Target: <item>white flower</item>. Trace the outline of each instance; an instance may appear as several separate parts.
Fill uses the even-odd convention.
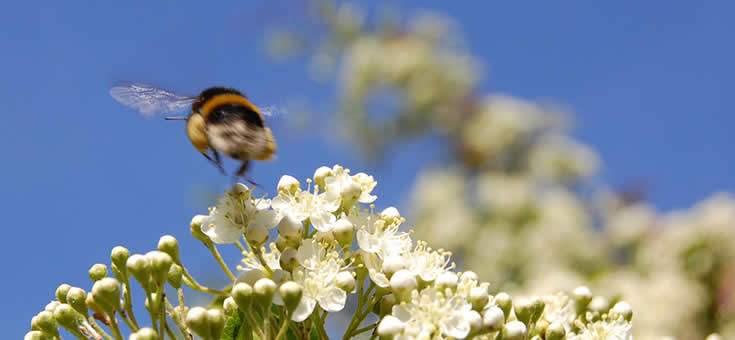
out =
[[[357,231],[357,239],[359,247],[366,252],[378,254],[382,259],[390,255],[399,254],[409,250],[411,245],[411,239],[407,233],[398,231],[399,223],[394,223],[386,224],[386,221],[378,216],[366,211],[360,212],[356,209],[352,211],[352,216],[347,217],[353,224]]]
[[[602,320],[584,325],[578,322],[578,325],[581,329],[577,334],[566,337],[571,340],[632,340],[633,338],[631,332],[632,324],[622,318],[612,320],[609,318],[605,318]]]
[[[217,206],[210,208],[210,214],[202,219],[201,231],[209,237],[216,243],[234,243],[249,228],[255,227],[271,229],[277,225],[281,218],[274,211],[269,209],[271,204],[270,200],[260,198],[258,199],[252,197],[249,189],[245,185],[237,183],[230,192],[226,192],[225,198],[218,198],[219,202]]]
[[[309,317],[318,303],[323,310],[331,312],[339,311],[344,308],[347,293],[338,287],[337,282],[338,275],[345,270],[344,263],[339,254],[331,248],[314,240],[306,239],[299,248],[297,257],[302,267],[294,269],[293,280],[304,287],[302,299],[291,317],[293,321],[300,322]]]
[[[326,175],[324,181],[326,188],[322,188],[327,192],[330,192],[338,195],[344,202],[345,206],[350,206],[356,202],[365,203],[372,203],[378,197],[370,194],[377,184],[373,177],[363,173],[359,173],[353,176],[349,175],[350,170],[336,164],[329,172],[325,169],[321,171],[322,175]]]
[[[440,334],[446,337],[464,338],[469,334],[471,326],[468,319],[472,307],[465,299],[458,295],[454,295],[448,290],[443,293],[433,288],[427,288],[420,292],[414,290],[411,297],[410,301],[394,306],[392,310],[392,315],[404,323],[403,335],[413,339],[430,339]]]
[[[411,251],[403,254],[408,264],[408,269],[423,280],[425,282],[432,282],[442,274],[455,266],[450,265],[450,260],[451,252],[445,251],[441,249],[435,251],[427,245],[427,243],[423,241],[418,241],[416,247]]]
[[[278,196],[272,200],[272,207],[282,216],[288,215],[293,219],[297,221],[302,222],[308,218],[315,229],[319,231],[326,232],[330,231],[332,224],[336,221],[336,217],[333,213],[338,209],[340,203],[338,197],[332,193],[327,192],[320,194],[315,188],[314,193],[307,191],[299,191],[292,194],[288,192],[280,192]]]
[[[353,176],[352,175],[352,180],[356,182],[359,186],[361,190],[361,193],[357,201],[361,203],[370,203],[374,202],[377,198],[377,196],[371,194],[372,190],[374,189],[377,184],[373,177],[368,175],[364,173],[359,173]]]

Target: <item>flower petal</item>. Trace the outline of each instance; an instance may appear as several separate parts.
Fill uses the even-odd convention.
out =
[[[329,312],[334,312],[341,311],[344,307],[346,300],[346,292],[338,287],[331,287],[321,292],[320,297],[317,297],[319,304],[321,308]]]
[[[312,313],[316,305],[316,301],[312,298],[304,296],[301,300],[299,304],[294,311],[291,318],[292,321],[299,322],[303,321],[309,317]]]

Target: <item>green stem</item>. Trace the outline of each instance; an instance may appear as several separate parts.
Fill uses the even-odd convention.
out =
[[[96,322],[93,317],[89,317],[88,320],[89,323],[96,332],[107,340],[112,340],[112,337],[99,326]]]
[[[246,252],[246,248],[241,244],[239,240],[237,240],[236,239],[235,244],[241,252],[242,253]]]
[[[123,308],[125,312],[134,326],[134,328],[131,328],[134,332],[138,330],[139,326],[133,312],[132,307],[131,286],[130,288],[129,278],[123,282],[123,297],[124,299]]]
[[[212,294],[216,295],[229,296],[229,294],[225,292],[209,288],[198,283],[188,272],[184,267],[184,278],[182,282],[194,290],[201,292]]]
[[[124,339],[120,331],[116,321],[113,314],[111,313],[107,315],[110,320],[110,325],[109,325],[115,339],[120,340],[124,340]]]
[[[312,315],[313,319],[314,319],[312,323],[316,324],[316,328],[318,333],[319,333],[321,339],[325,339],[328,340],[329,338],[326,332],[324,324],[324,320],[320,318],[318,309],[314,308],[316,309]]]
[[[155,303],[156,303],[153,298],[152,293],[148,290],[146,290],[146,295],[148,303],[148,305],[147,309],[149,313],[151,321],[151,326],[156,333],[158,334],[158,329],[156,321],[158,319],[156,315]]]
[[[274,272],[273,271],[269,266],[265,260],[259,247],[254,247],[247,239],[243,237],[248,247],[253,253],[261,264],[265,268],[269,275],[270,276],[272,277]]]
[[[372,308],[372,306],[375,302],[367,298],[371,292],[375,287],[374,283],[371,281],[367,289],[363,292],[364,281],[358,281],[358,305],[356,310],[343,337],[343,340],[347,340],[351,338],[355,329],[359,326],[364,319],[369,313]],[[366,307],[366,303],[367,301],[367,309]]]
[[[162,320],[163,324],[163,328],[165,329],[166,333],[170,339],[174,340],[176,337],[174,333],[172,331],[168,326],[166,321],[165,318]],[[161,338],[162,340],[165,338]]]
[[[280,329],[275,339],[279,340],[286,336],[286,332],[289,326],[290,322],[291,313],[287,313],[285,317],[282,320],[282,324]]]
[[[170,311],[169,313],[170,313],[174,322],[181,332],[182,334],[186,335],[187,333],[187,328],[184,324],[182,318],[179,318],[175,308],[167,299],[165,300],[166,306]],[[182,305],[183,307],[183,302]]]
[[[159,339],[164,340],[164,333],[166,326],[166,319],[164,299],[164,295],[165,281],[160,283],[158,287],[157,296],[159,299],[155,306],[158,307],[157,313],[159,317],[159,327],[158,331],[159,335]]]
[[[215,245],[211,243],[205,245],[207,246],[207,247],[215,258],[218,263],[222,269],[228,277],[232,282],[235,282],[236,278],[227,266],[217,249]]]
[[[358,329],[353,332],[353,336],[364,332],[368,331],[377,327],[378,323],[375,323],[368,326]]]
[[[259,327],[259,323],[255,320],[252,314],[250,309],[248,309],[248,310],[244,312],[244,314],[248,322],[257,333],[258,336],[262,339],[266,339],[263,330]]]

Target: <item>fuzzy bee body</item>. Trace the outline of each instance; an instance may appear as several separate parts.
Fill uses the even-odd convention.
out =
[[[262,161],[271,159],[276,151],[276,145],[271,130],[266,126],[264,118],[259,109],[254,105],[240,92],[232,88],[212,87],[203,91],[196,97],[181,96],[145,85],[133,84],[126,87],[114,87],[110,92],[114,98],[125,105],[138,109],[144,115],[160,112],[171,112],[185,105],[191,104],[186,127],[187,135],[193,146],[224,173],[220,156],[220,152],[243,163],[234,176],[239,177],[246,173],[251,159]]]

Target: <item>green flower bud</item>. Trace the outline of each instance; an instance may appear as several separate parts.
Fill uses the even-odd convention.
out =
[[[54,313],[53,312],[58,305],[60,305],[60,302],[54,300],[54,301],[49,302],[45,307],[44,310],[47,311]]]
[[[88,310],[87,306],[85,302],[86,298],[86,293],[83,289],[76,287],[72,287],[68,292],[66,298],[68,304],[72,306],[76,311],[84,316],[88,316]]]
[[[378,312],[376,314],[382,317],[391,313],[392,311],[393,306],[397,304],[398,302],[396,299],[395,295],[391,294],[387,294],[386,296],[385,294],[378,305],[375,305],[379,307],[379,308]]]
[[[281,268],[287,271],[291,272],[298,265],[297,250],[291,247],[288,247],[282,250],[281,255],[279,261]]]
[[[152,269],[151,267],[150,260],[146,257],[139,254],[135,254],[130,256],[126,262],[127,269],[138,282],[140,283],[144,290],[148,291],[150,290],[151,274]]]
[[[483,328],[484,330],[493,332],[501,330],[505,322],[505,315],[502,309],[497,306],[493,306],[484,312],[483,319]]]
[[[335,239],[341,246],[345,247],[351,245],[354,237],[355,227],[347,218],[342,218],[337,220],[333,226],[333,232]]]
[[[483,318],[482,317],[477,311],[473,310],[471,310],[464,315],[465,320],[470,324],[471,329],[470,334],[476,334],[482,331],[483,322]]]
[[[157,293],[153,292],[155,293],[151,293],[150,298],[150,300],[147,296],[144,304],[147,310],[151,311],[151,310],[155,313],[153,314],[158,314],[159,308],[159,304],[161,301],[161,296]]]
[[[85,302],[86,306],[90,309],[95,313],[100,314],[104,314],[104,310],[100,304],[96,301],[95,300],[94,295],[90,293],[86,295]]]
[[[559,322],[552,322],[547,328],[545,334],[545,339],[548,340],[561,340],[565,338],[566,332],[565,327]]]
[[[182,284],[183,272],[183,268],[175,263],[170,266],[168,273],[167,278],[168,283],[173,287],[177,289],[181,288]]]
[[[505,318],[506,321],[510,315],[511,308],[513,307],[513,302],[511,298],[508,294],[504,292],[500,292],[494,297],[494,301],[497,306],[503,311]]]
[[[529,324],[532,315],[534,311],[534,306],[532,301],[525,298],[521,298],[516,300],[513,304],[514,312],[518,320],[522,322],[527,325]]]
[[[316,170],[313,176],[314,182],[317,186],[318,185],[321,190],[325,190],[326,188],[326,184],[325,179],[330,176],[334,176],[333,175],[332,169],[325,166],[322,166]],[[280,180],[279,183],[280,185]]]
[[[24,340],[41,340],[50,339],[50,337],[44,335],[41,331],[36,330],[34,331],[30,331],[24,335]]]
[[[178,243],[176,238],[170,235],[165,235],[160,238],[157,246],[158,250],[167,254],[171,257],[174,263],[180,264],[179,251]]]
[[[387,225],[394,224],[401,222],[401,217],[399,212],[396,207],[391,206],[386,208],[378,215],[386,222]]]
[[[361,194],[361,188],[358,184],[353,181],[349,181],[342,186],[340,191],[340,195],[342,199],[342,207],[346,210],[352,207],[357,201]]]
[[[531,300],[533,304],[533,313],[531,317],[531,321],[534,323],[538,321],[542,314],[545,308],[545,302],[541,299],[539,297],[535,297]]]
[[[279,235],[276,240],[275,242],[276,246],[279,251],[283,251],[286,249],[290,247],[294,248],[298,247],[298,244],[295,244],[290,240],[286,238]]]
[[[104,310],[109,314],[111,314],[120,308],[120,286],[118,281],[113,278],[106,277],[96,282],[93,286],[91,294],[94,296],[94,301]]]
[[[205,340],[211,340],[211,334],[210,325],[208,321],[208,313],[206,309],[202,307],[192,307],[188,312],[185,319],[186,323],[190,330],[191,330]]]
[[[280,294],[289,313],[293,312],[299,304],[301,300],[303,292],[303,287],[297,283],[292,281],[289,281],[282,284],[279,288]]]
[[[536,336],[534,336],[529,340],[544,340],[538,335],[534,335]]]
[[[632,319],[633,314],[632,307],[628,303],[624,301],[619,301],[621,302],[616,303],[610,311],[611,316],[616,319],[620,317],[630,322]]]
[[[221,310],[217,309],[209,309],[207,312],[207,321],[208,321],[212,339],[220,339],[222,335],[225,324],[225,319],[224,314]]]
[[[536,321],[533,333],[536,334],[544,335],[545,334],[547,329],[550,324],[546,319],[542,319],[537,321]]]
[[[94,264],[89,270],[89,276],[92,281],[95,282],[102,279],[103,278],[107,277],[107,269],[106,265],[98,263],[99,264]]]
[[[231,293],[234,300],[237,305],[241,311],[246,312],[250,309],[252,304],[253,298],[253,287],[246,283],[241,282],[234,285]]]
[[[603,297],[599,296],[596,296],[591,300],[587,307],[591,311],[598,313],[600,315],[607,313],[610,308],[608,300]]]
[[[581,286],[574,289],[573,293],[573,297],[575,305],[575,310],[577,315],[583,315],[587,308],[587,306],[590,302],[592,298],[592,294],[589,288]]]
[[[410,271],[402,269],[392,275],[390,282],[390,286],[394,295],[401,301],[406,301],[410,299],[411,291],[417,288],[418,284],[415,274]]]
[[[69,291],[72,287],[65,283],[60,285],[57,289],[55,293],[55,295],[58,301],[62,303],[66,303],[67,302],[66,298]]]
[[[458,284],[459,278],[455,272],[448,271],[439,275],[435,281],[435,284],[440,291],[443,291],[448,288],[448,289],[455,290]]]
[[[201,230],[201,226],[204,221],[208,216],[204,215],[197,215],[193,217],[193,218],[190,224],[190,231],[193,237],[200,241],[207,246],[212,246],[213,244],[212,240],[205,234]]]
[[[277,185],[277,192],[279,193],[284,192],[282,193],[294,194],[300,190],[300,185],[299,181],[295,178],[291,176],[287,175],[283,175],[280,179]]]
[[[35,320],[36,325],[38,329],[44,333],[51,335],[55,337],[59,337],[58,328],[56,321],[54,318],[52,313],[48,311],[42,311],[36,315]]]
[[[261,225],[255,225],[248,228],[245,233],[245,237],[250,244],[254,246],[260,247],[268,240],[269,234],[268,230],[265,226]]]
[[[395,317],[391,315],[386,315],[380,322],[377,328],[377,334],[382,337],[386,337],[391,338],[403,332],[405,325],[402,321]]]
[[[141,328],[136,332],[130,336],[129,340],[158,340],[158,336],[155,331],[151,328],[147,327],[143,328]]]
[[[525,340],[527,333],[527,328],[525,324],[519,321],[511,321],[504,325],[503,332],[503,340]]]
[[[77,314],[71,306],[67,304],[61,304],[54,310],[53,315],[57,323],[71,332],[75,332],[78,331],[78,321]]]
[[[468,271],[461,273],[460,278],[462,280],[474,280],[472,281],[480,282],[479,277],[475,272],[471,271]]]
[[[171,256],[166,253],[159,251],[149,251],[145,256],[148,260],[151,266],[151,274],[154,280],[157,284],[161,285],[166,281],[168,276],[168,272],[170,268],[173,263]]]
[[[346,271],[338,273],[335,279],[337,287],[343,290],[348,294],[354,291],[356,286],[356,281],[354,277],[352,272]]]
[[[31,322],[31,330],[33,331],[37,330],[40,331],[40,327],[38,325],[38,315],[36,315],[32,317]]]
[[[303,226],[302,222],[298,220],[289,214],[288,214],[282,218],[278,226],[278,232],[279,236],[284,238],[288,240],[297,240],[301,238],[303,231]]]
[[[711,333],[713,334],[708,335],[705,340],[724,340],[724,338],[718,334],[716,333]]]
[[[112,250],[110,255],[114,274],[117,269],[118,274],[119,274],[123,277],[127,277],[127,272],[126,263],[130,255],[129,251],[127,248],[120,246],[115,246]]]
[[[263,278],[254,283],[253,289],[255,300],[261,307],[268,308],[271,304],[277,288],[275,282],[268,278]]]
[[[472,305],[473,310],[478,311],[482,311],[488,303],[490,298],[488,292],[486,288],[478,287],[471,288],[468,300]]]
[[[230,296],[225,299],[223,303],[223,308],[225,315],[230,316],[234,315],[237,311],[238,307],[233,298]]]

